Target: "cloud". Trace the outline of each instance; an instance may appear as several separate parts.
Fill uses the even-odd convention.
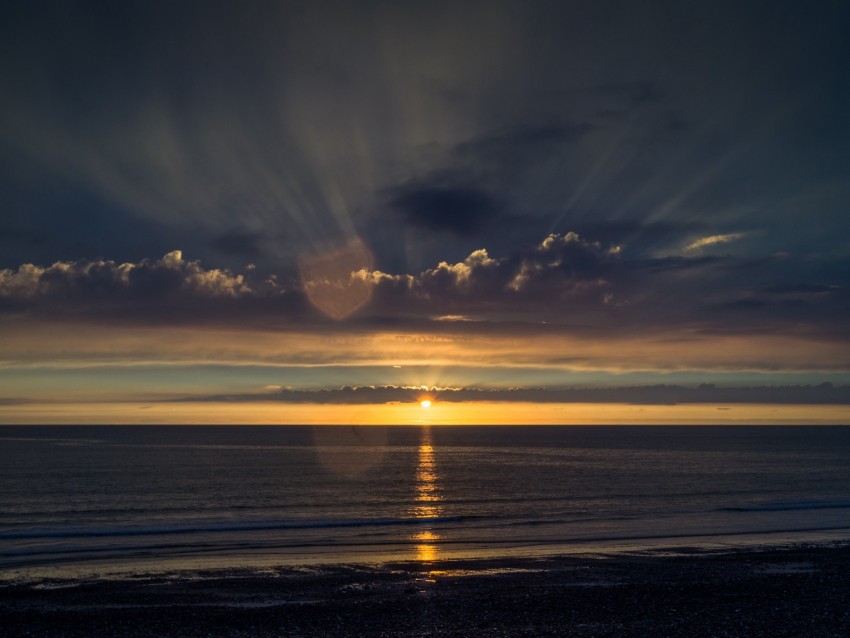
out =
[[[613,244],[605,248],[598,242],[585,240],[573,231],[563,234],[553,233],[549,235],[536,247],[521,259],[515,275],[508,285],[511,290],[520,291],[527,290],[556,281],[562,283],[570,282],[576,286],[591,284],[597,286],[605,286],[604,276],[610,272],[612,264],[618,259],[622,250],[620,246]]]
[[[703,237],[693,241],[685,246],[685,251],[695,251],[710,246],[734,241],[743,238],[746,233],[736,233],[720,234]]]
[[[425,396],[436,403],[443,402],[604,403],[669,405],[678,404],[768,404],[799,405],[828,404],[838,405],[850,404],[850,386],[822,383],[818,385],[801,385],[742,387],[718,387],[712,384],[694,386],[663,385],[593,388],[526,388],[518,387],[501,389],[423,386],[374,385],[316,389],[283,389],[279,392],[187,397],[183,401],[241,401],[274,400],[287,403],[343,404],[417,403]]]
[[[608,291],[605,277],[619,260],[621,249],[615,245],[604,247],[599,243],[586,240],[575,233],[552,233],[537,245],[505,257],[492,257],[484,247],[471,252],[464,260],[452,264],[444,261],[416,275],[406,274],[397,275],[376,271],[362,271],[357,275],[373,284],[378,305],[384,309],[405,312],[414,310],[430,317],[458,316],[473,317],[539,313],[544,306],[550,307],[581,301],[597,305],[602,304]]]
[[[234,275],[228,270],[203,268],[199,261],[186,261],[181,250],[173,250],[157,260],[144,259],[135,263],[120,263],[110,260],[81,260],[73,262],[56,262],[47,268],[25,263],[15,270],[7,269],[0,270],[0,300],[27,302],[51,301],[63,303],[75,300],[125,300],[133,298],[153,299],[169,297],[236,298],[254,294],[242,275]]]
[[[838,266],[824,260],[819,282],[799,284],[802,274],[791,261],[777,269],[774,258],[766,262],[703,254],[649,258],[622,245],[591,240],[575,232],[551,233],[540,242],[500,253],[481,246],[457,261],[443,261],[417,272],[389,272],[375,268],[370,258],[333,260],[335,253],[322,253],[315,259],[302,259],[300,274],[277,274],[246,266],[242,272],[206,267],[198,260],[185,260],[181,251],[172,251],[160,258],[121,263],[103,259],[54,262],[51,266],[28,264],[0,271],[0,309],[1,313],[51,317],[72,315],[94,321],[169,321],[182,324],[261,325],[283,330],[345,331],[325,325],[327,314],[361,331],[408,330],[439,333],[450,329],[467,334],[494,332],[535,334],[545,325],[575,335],[589,331],[631,335],[694,331],[704,335],[721,333],[752,334],[763,332],[808,335],[812,338],[846,338],[850,303],[847,287],[837,278]],[[371,255],[364,245],[362,255]]]
[[[412,226],[435,232],[448,232],[463,236],[470,235],[491,223],[499,213],[500,207],[496,199],[484,190],[471,186],[455,186],[424,182],[414,183],[389,190],[390,205],[402,218],[404,222]]]
[[[407,225],[437,233],[448,233],[462,238],[483,232],[496,233],[510,222],[519,222],[518,218],[505,212],[509,203],[515,196],[516,184],[534,172],[536,166],[544,165],[566,147],[572,146],[593,128],[589,123],[578,121],[555,121],[504,126],[455,144],[448,149],[442,165],[421,177],[384,190],[389,206]]]
[[[586,306],[598,307],[611,301],[609,277],[616,279],[621,250],[616,244],[606,246],[572,233],[551,233],[541,243],[501,256],[491,256],[486,248],[478,248],[456,263],[443,261],[416,274],[375,271],[368,259],[346,260],[329,273],[304,266],[325,264],[333,255],[318,261],[301,261],[301,283],[248,268],[241,274],[218,268],[205,268],[199,260],[185,260],[182,251],[171,251],[161,258],[121,263],[104,259],[57,262],[47,267],[30,264],[0,271],[0,308],[47,313],[91,313],[97,316],[177,316],[174,310],[207,308],[208,312],[194,315],[194,320],[215,321],[238,315],[245,322],[271,317],[290,319],[305,309],[307,299],[336,318],[343,319],[362,306],[361,320],[373,323],[383,317],[426,324],[458,323],[435,318],[467,319],[470,324],[482,319],[502,319],[512,316],[529,318],[532,322],[568,304],[576,314]],[[345,312],[328,312],[328,305],[344,305]]]

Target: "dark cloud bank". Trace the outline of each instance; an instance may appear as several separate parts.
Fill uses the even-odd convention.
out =
[[[288,403],[348,404],[416,403],[425,398],[442,402],[482,402],[575,403],[617,403],[659,405],[694,404],[850,404],[850,386],[835,386],[829,382],[816,385],[741,387],[718,387],[709,383],[693,387],[665,385],[599,388],[568,388],[564,389],[534,388],[485,389],[477,388],[438,388],[393,386],[347,386],[331,389],[304,390],[284,389],[273,393],[222,395],[186,398],[185,401],[278,401]]]

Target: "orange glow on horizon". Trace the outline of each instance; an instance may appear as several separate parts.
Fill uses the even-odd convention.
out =
[[[25,403],[0,407],[0,424],[197,424],[320,425],[577,425],[795,425],[850,424],[850,405],[699,404],[663,405],[599,404],[548,404],[495,402],[435,403],[426,412],[419,403],[350,405],[322,404],[289,404],[269,401],[245,402],[221,402],[140,403],[130,402]]]

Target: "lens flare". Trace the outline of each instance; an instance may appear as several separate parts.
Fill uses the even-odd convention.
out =
[[[323,312],[334,319],[343,320],[369,301],[372,293],[372,285],[360,274],[368,274],[373,268],[374,258],[364,243],[358,237],[354,237],[338,249],[309,256],[302,255],[299,259],[299,271],[304,291],[311,303]]]

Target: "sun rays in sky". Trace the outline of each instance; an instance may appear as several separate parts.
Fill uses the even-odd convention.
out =
[[[525,423],[733,423],[850,421],[850,307],[846,226],[850,92],[840,63],[850,55],[840,4],[807,11],[724,3],[657,11],[622,3],[431,3],[424,5],[318,3],[247,8],[235,2],[211,7],[124,5],[112,12],[68,6],[57,21],[20,3],[0,25],[0,201],[0,422]]]

